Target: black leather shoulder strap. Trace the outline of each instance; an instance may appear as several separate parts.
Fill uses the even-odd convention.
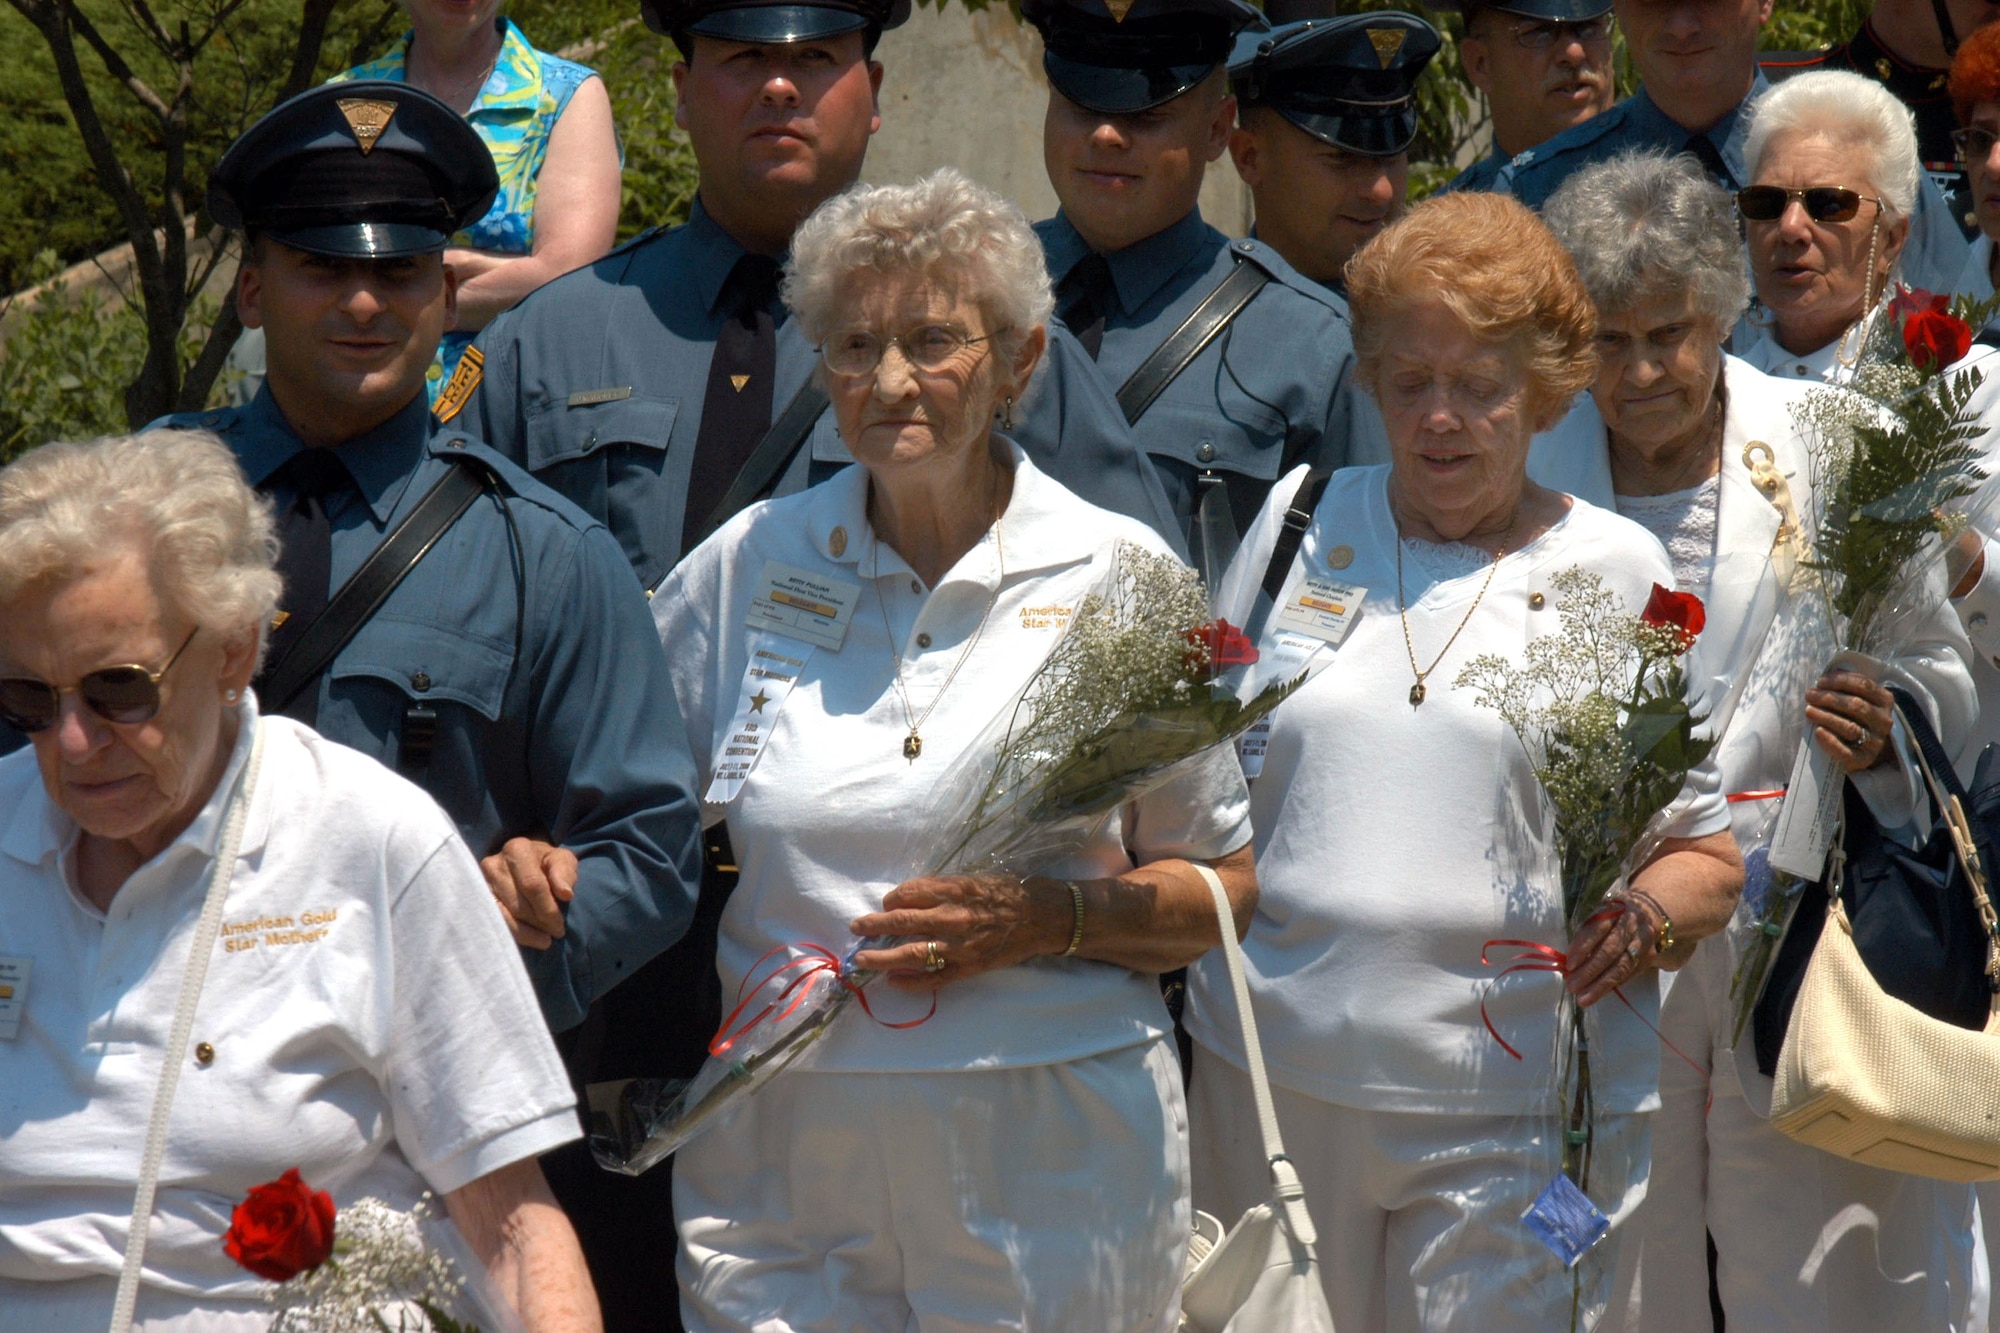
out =
[[[279,713],[313,682],[444,534],[492,482],[485,465],[461,454],[451,459],[452,466],[341,587],[266,678],[260,705],[266,713]]]
[[[1262,590],[1266,598],[1274,603],[1282,589],[1292,563],[1297,555],[1305,532],[1330,480],[1330,470],[1313,470],[1305,477],[1284,516],[1279,534],[1262,582]]]
[[[1262,266],[1237,254],[1232,270],[1219,281],[1184,320],[1133,372],[1117,392],[1117,400],[1129,425],[1137,422],[1170,384],[1207,346],[1272,278]]]
[[[685,550],[691,550],[748,505],[765,496],[791,464],[830,400],[810,374],[752,451],[698,533],[682,543]]]

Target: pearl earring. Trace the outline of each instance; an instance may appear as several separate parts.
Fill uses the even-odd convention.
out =
[[[239,695],[238,691],[232,689],[225,691],[224,696],[225,702],[233,705],[238,701]]]

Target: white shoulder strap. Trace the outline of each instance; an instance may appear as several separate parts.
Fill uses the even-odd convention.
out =
[[[1316,1233],[1305,1204],[1302,1184],[1283,1147],[1252,1008],[1242,949],[1237,935],[1232,907],[1219,875],[1210,867],[1195,861],[1194,866],[1209,885],[1216,904],[1223,949],[1231,979],[1240,1020],[1245,1056],[1276,1200],[1281,1204],[1291,1233],[1302,1245],[1316,1245]]]
[[[223,909],[240,846],[247,812],[261,762],[265,733],[261,719],[256,721],[250,754],[230,795],[225,825],[191,947],[147,1132],[126,1249],[115,1301],[110,1333],[128,1333],[132,1327],[159,1173],[162,1165],[171,1110],[208,965],[219,931]]]

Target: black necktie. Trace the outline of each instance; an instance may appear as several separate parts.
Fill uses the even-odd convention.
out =
[[[1692,134],[1683,146],[1684,152],[1693,154],[1699,161],[1706,174],[1719,186],[1726,191],[1735,191],[1738,186],[1720,151],[1706,134]]]
[[[297,492],[293,503],[277,515],[281,547],[277,567],[283,581],[280,624],[269,634],[264,673],[280,662],[295,645],[301,632],[325,610],[330,594],[331,566],[329,504],[355,489],[351,475],[333,448],[309,447],[301,450],[268,478],[263,489],[272,490],[289,483]],[[304,688],[282,713],[311,726],[316,720],[317,680]],[[260,703],[271,709],[280,702],[260,698]],[[254,684],[262,688],[264,674]]]
[[[714,347],[688,486],[681,538],[682,552],[692,549],[705,535],[701,529],[770,425],[774,406],[775,324],[769,308],[776,295],[780,273],[779,262],[767,256],[746,254],[738,259],[724,285],[720,306],[728,312]]]
[[[1108,312],[1112,307],[1115,291],[1109,264],[1102,255],[1091,253],[1077,263],[1066,273],[1056,289],[1057,313],[1094,361],[1099,356]]]

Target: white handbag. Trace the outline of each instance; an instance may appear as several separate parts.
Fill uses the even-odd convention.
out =
[[[1210,867],[1196,865],[1215,897],[1224,951],[1240,1017],[1245,1056],[1273,1187],[1273,1199],[1249,1209],[1225,1235],[1219,1219],[1197,1211],[1182,1294],[1181,1333],[1334,1333],[1334,1322],[1324,1294],[1315,1250],[1316,1232],[1308,1212],[1300,1179],[1283,1148],[1252,1009],[1241,946],[1237,938],[1231,906],[1219,876]]]

